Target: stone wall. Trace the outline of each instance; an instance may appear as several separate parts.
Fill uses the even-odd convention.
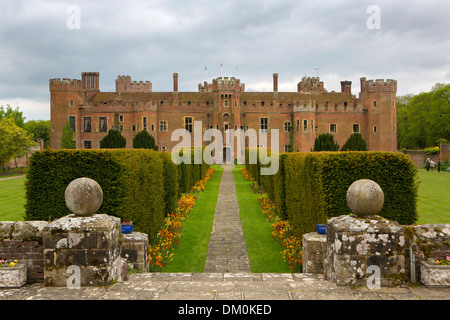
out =
[[[29,282],[42,282],[44,277],[44,265],[43,242],[43,230],[47,225],[48,223],[44,221],[4,221],[0,223],[0,259],[9,260],[17,260],[27,266],[27,277]]]
[[[411,274],[415,275],[415,283],[421,279],[421,261],[443,259],[450,254],[450,224],[429,224],[413,226],[403,226],[379,217],[375,219],[359,219],[349,216],[343,216],[335,218],[328,219],[327,235],[319,235],[315,232],[303,235],[303,273],[323,273],[327,279],[342,285],[360,285],[365,286],[372,273],[366,270],[372,265],[379,267],[381,272],[381,286],[396,285],[411,281]],[[413,264],[411,264],[410,253],[410,248],[413,255]],[[414,272],[410,269],[414,266]]]

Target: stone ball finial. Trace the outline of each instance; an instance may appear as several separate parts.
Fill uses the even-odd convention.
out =
[[[383,191],[379,185],[375,182],[371,180],[367,179],[361,179],[363,180],[358,180],[352,183],[347,192],[346,198],[348,206],[352,212],[358,216],[369,216],[378,214],[383,206],[384,202],[384,195]]]
[[[65,201],[67,206],[71,212],[78,216],[89,216],[94,214],[100,207],[102,203],[103,199],[103,194],[102,190],[100,186],[95,180],[88,178],[79,178],[72,181],[67,187],[65,191]]]

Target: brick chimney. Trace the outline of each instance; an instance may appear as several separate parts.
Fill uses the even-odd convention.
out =
[[[341,91],[342,93],[346,93],[350,95],[351,95],[351,86],[352,82],[350,81],[341,81]]]
[[[278,75],[279,74],[275,73],[273,75],[273,89],[274,93],[278,93]]]
[[[174,93],[177,93],[178,91],[178,73],[174,73],[173,76],[173,89]]]

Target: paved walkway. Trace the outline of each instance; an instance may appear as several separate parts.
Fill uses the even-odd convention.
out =
[[[0,300],[450,300],[450,288],[429,288],[422,286],[387,287],[375,290],[369,290],[365,288],[353,288],[336,286],[333,282],[323,280],[323,276],[316,274],[272,274],[240,273],[144,273],[130,275],[128,280],[105,287],[84,287],[77,289],[43,287],[42,283],[28,284],[23,287],[14,289],[0,289]]]
[[[212,232],[209,244],[207,257],[205,265],[205,272],[222,272],[226,273],[245,272],[251,272],[249,259],[242,229],[234,182],[231,165],[225,165],[222,176],[219,191],[218,199],[216,207]]]

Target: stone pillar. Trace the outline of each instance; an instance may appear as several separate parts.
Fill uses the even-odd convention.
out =
[[[86,178],[79,178],[70,183],[66,190],[66,204],[73,213],[56,220],[48,224],[43,231],[44,259],[44,284],[48,286],[76,288],[82,286],[88,286],[109,285],[113,280],[121,281],[126,271],[126,265],[121,257],[121,239],[120,219],[116,217],[95,213],[101,205],[103,194],[99,185],[93,180]]]
[[[355,285],[366,286],[370,289],[376,289],[385,286],[399,285],[406,281],[404,228],[396,223],[383,218],[375,214],[380,211],[384,201],[384,196],[380,187],[374,182],[370,180],[359,180],[350,186],[347,196],[347,202],[355,216],[345,215],[327,220],[327,279],[335,282],[339,285]]]
[[[148,235],[143,233],[133,232],[129,234],[123,234],[122,252],[121,256],[127,260],[128,266],[135,270],[142,272],[148,272],[148,250],[149,242]]]
[[[324,274],[324,264],[327,257],[327,249],[326,234],[319,234],[316,232],[312,232],[303,235],[302,239],[303,255],[303,266],[302,273],[317,273]]]

